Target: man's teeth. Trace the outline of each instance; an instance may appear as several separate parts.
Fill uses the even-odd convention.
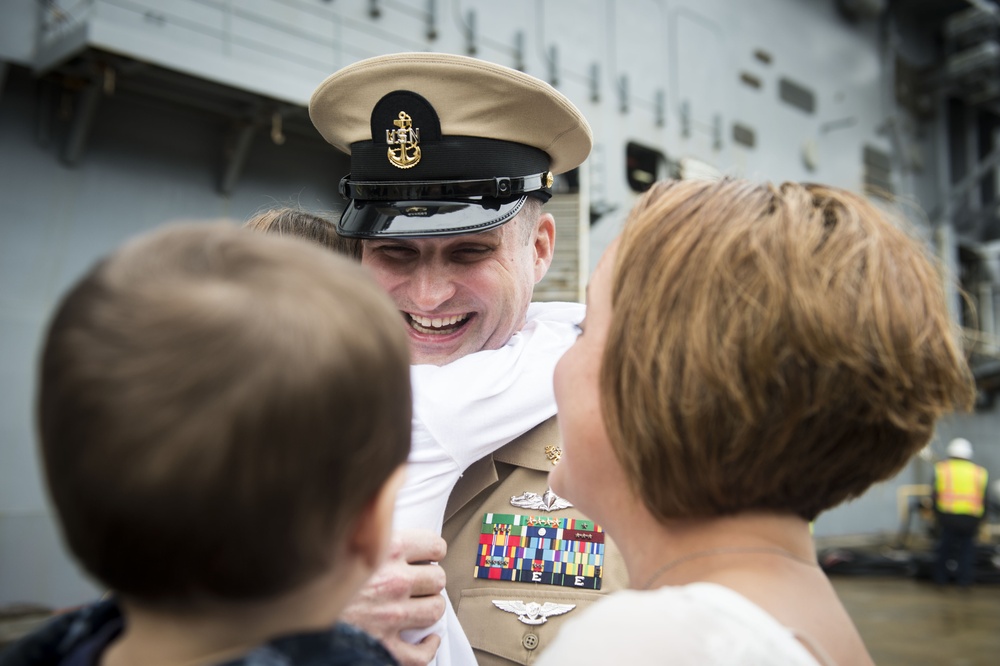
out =
[[[470,314],[465,314],[439,318],[432,318],[408,313],[411,322],[417,330],[428,332],[432,332],[447,327],[453,326],[467,319]]]

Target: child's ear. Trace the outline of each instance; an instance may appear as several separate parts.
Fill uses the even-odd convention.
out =
[[[405,479],[406,464],[399,466],[389,477],[368,503],[363,506],[358,514],[347,543],[349,553],[358,556],[363,564],[371,570],[376,569],[382,562],[387,552],[390,538],[396,496]]]

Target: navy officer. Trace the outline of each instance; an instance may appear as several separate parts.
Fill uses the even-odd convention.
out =
[[[396,303],[408,333],[413,363],[443,366],[512,344],[535,314],[531,295],[553,260],[556,221],[541,206],[551,197],[554,176],[580,166],[589,154],[593,140],[586,119],[568,99],[546,83],[524,73],[481,60],[449,54],[403,53],[362,60],[334,73],[315,90],[310,105],[310,117],[327,142],[351,156],[350,174],[339,183],[347,203],[337,233],[361,242],[361,259]],[[470,643],[479,664],[526,663],[554,637],[563,616],[626,584],[624,565],[601,529],[548,489],[547,474],[558,460],[560,442],[553,399],[527,433],[472,464],[449,494],[442,533],[448,547],[432,532],[399,532],[392,556],[347,612],[346,619],[380,637],[403,664],[426,664],[440,648],[434,633],[415,641],[408,630],[431,626],[446,609],[439,592],[445,585],[450,604],[446,642]],[[469,651],[443,645],[437,663],[473,664]],[[471,372],[459,390],[474,391],[481,379]]]

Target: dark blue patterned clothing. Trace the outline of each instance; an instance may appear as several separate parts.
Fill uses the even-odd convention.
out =
[[[106,600],[57,617],[38,630],[11,646],[0,655],[0,666],[97,666],[105,649],[120,633],[124,625],[119,606],[112,600]],[[339,623],[327,631],[296,634],[274,639],[238,658],[221,663],[217,666],[397,666],[397,662],[376,639],[349,625]]]

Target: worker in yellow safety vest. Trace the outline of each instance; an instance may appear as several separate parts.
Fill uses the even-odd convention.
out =
[[[953,570],[956,583],[964,588],[970,586],[974,579],[974,544],[977,531],[985,510],[988,474],[986,469],[972,462],[973,450],[971,443],[962,437],[951,440],[947,448],[948,459],[935,463],[933,490],[934,506],[940,533],[934,575],[935,583],[943,585],[948,582],[949,575]]]

